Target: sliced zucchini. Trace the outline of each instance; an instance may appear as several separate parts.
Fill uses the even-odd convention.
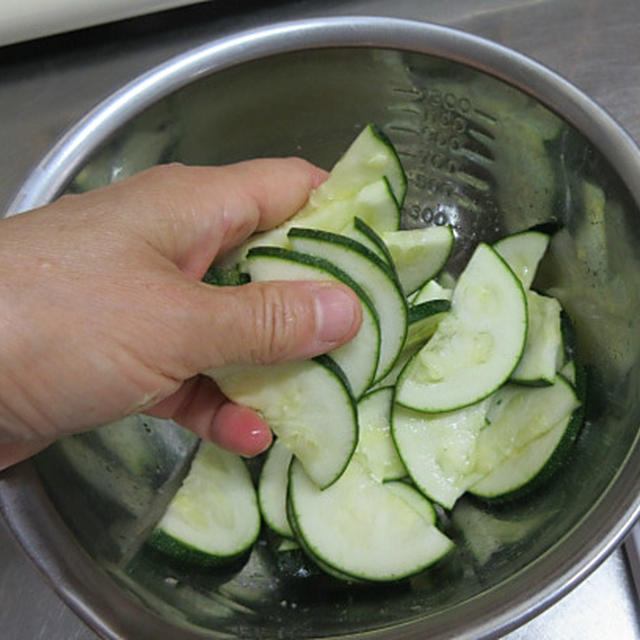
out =
[[[362,303],[363,317],[361,328],[354,339],[330,353],[331,358],[339,365],[346,375],[356,399],[360,397],[372,383],[377,370],[380,351],[381,335],[378,314],[368,294],[345,272],[323,258],[302,254],[291,250],[274,247],[256,247],[247,254],[246,266],[253,282],[278,280],[283,281],[306,280],[334,280],[346,284],[354,290]]]
[[[451,254],[454,243],[454,236],[452,228],[448,226],[435,226],[424,228],[386,232],[382,233],[382,239],[388,248],[391,255],[403,289],[407,295],[418,289],[434,277],[443,269]]]
[[[433,300],[438,300],[442,299],[447,300],[451,300],[453,289],[442,286],[436,279],[431,279],[421,287],[411,301],[411,305],[416,305]]]
[[[381,481],[396,480],[406,476],[406,470],[397,453],[391,434],[391,411],[393,392],[393,388],[387,387],[368,392],[358,403],[359,440],[354,456],[375,478]]]
[[[581,404],[572,386],[560,375],[552,386],[538,388],[507,385],[496,394],[487,416],[488,425],[479,435],[476,448],[476,467],[484,476],[468,490],[475,495],[485,498],[503,498],[523,494],[531,490],[547,479],[562,463],[568,448],[573,444],[582,422]]]
[[[264,366],[232,366],[208,372],[226,396],[237,403],[259,410],[282,444],[291,450],[301,462],[314,483],[323,489],[333,483],[343,472],[357,444],[358,432],[356,403],[342,372],[328,357],[321,356],[311,360]]]
[[[432,504],[419,492],[412,486],[406,482],[399,480],[385,482],[385,488],[404,500],[408,505],[414,509],[430,524],[435,526],[437,522],[437,514]]]
[[[543,296],[533,291],[527,291],[528,327],[527,341],[520,362],[511,376],[511,380],[520,384],[543,385],[553,384],[557,369],[562,360],[561,307],[558,301],[554,298]]]
[[[406,192],[406,176],[391,142],[373,125],[368,125],[361,132],[334,166],[327,180],[311,193],[306,205],[291,218],[275,228],[252,236],[240,246],[229,252],[218,261],[219,266],[232,267],[241,264],[251,248],[259,246],[272,246],[287,247],[287,232],[293,226],[301,226],[342,233],[350,229],[354,216],[359,216],[379,231],[394,230],[399,227],[400,213],[399,207]]]
[[[476,447],[476,469],[485,474],[491,472],[503,461],[509,459],[531,442],[540,437],[570,416],[580,403],[571,385],[559,375],[553,385],[545,387],[528,387],[510,384],[503,387],[491,398],[491,403],[487,415],[487,425],[478,436]]]
[[[493,247],[507,263],[521,281],[524,289],[529,289],[535,277],[538,265],[547,250],[550,238],[547,234],[537,231],[524,231],[503,238],[496,242]]]
[[[385,134],[373,124],[367,124],[334,166],[328,179],[316,189],[311,198],[312,205],[325,201],[351,198],[365,185],[385,177],[388,181],[393,194],[398,204],[402,205],[406,193],[407,181],[404,170],[392,143]]]
[[[223,450],[208,442],[201,442],[186,477],[148,540],[149,545],[180,562],[202,566],[213,566],[236,558],[248,551],[255,541],[260,531],[260,516],[254,487],[246,463],[238,456]]]
[[[249,275],[236,268],[229,268],[211,265],[201,280],[204,282],[216,286],[236,286],[248,283],[250,279]]]
[[[395,385],[400,374],[409,360],[435,332],[439,324],[450,309],[450,300],[432,300],[431,301],[410,307],[407,318],[408,324],[404,346],[393,367],[374,387],[379,388],[385,386]]]
[[[562,420],[541,436],[504,461],[477,483],[470,488],[469,492],[484,499],[505,501],[521,498],[531,493],[547,482],[565,463],[582,426],[583,416],[582,409],[578,409]]]
[[[442,412],[451,411],[475,403],[491,394],[507,380],[519,362],[524,348],[527,332],[527,312],[526,299],[520,282],[502,259],[487,244],[479,244],[454,289],[450,312],[440,323],[434,335],[421,350],[414,355],[400,375],[396,389],[396,402],[408,408],[428,412]]]
[[[344,222],[340,231],[350,228],[352,218],[360,218],[370,227],[380,233],[397,229],[400,223],[400,210],[388,180],[384,177],[363,187],[354,198],[343,201],[348,212],[344,215]]]
[[[427,341],[435,332],[440,323],[451,308],[450,300],[446,299],[433,299],[428,301],[413,305],[409,310],[408,315],[408,325],[407,336],[405,342],[405,348],[411,348]]]
[[[294,534],[288,522],[286,510],[286,499],[289,468],[294,453],[279,440],[275,440],[268,452],[261,470],[258,483],[258,501],[263,519],[272,531],[286,538],[293,538]]]
[[[298,228],[292,228],[288,235],[292,248],[300,253],[326,259],[351,277],[368,295],[378,315],[380,331],[380,351],[374,381],[380,379],[391,369],[403,346],[407,330],[407,303],[393,272],[389,266],[363,245],[346,236],[318,230]]]
[[[453,543],[403,497],[376,480],[354,460],[349,466],[339,481],[324,491],[318,490],[295,459],[291,466],[289,489],[289,515],[302,546],[320,565],[334,571],[336,575],[357,580],[374,581],[386,581],[399,580],[422,570],[441,558],[453,548]]]
[[[346,233],[351,229],[355,216],[365,220],[368,225],[379,232],[397,230],[400,220],[400,210],[386,178],[382,177],[372,182],[364,185],[357,193],[345,198],[330,199],[325,202],[312,195],[308,204],[293,217],[285,223],[284,227],[278,227],[279,231],[287,231],[294,226],[318,229],[340,233]]]
[[[393,259],[386,245],[379,234],[368,224],[361,217],[354,216],[352,229],[346,231],[346,234],[365,245],[374,253],[375,253],[395,271],[395,266],[393,263]]]
[[[476,441],[479,434],[484,427],[490,399],[485,400],[458,410],[446,413],[428,414],[411,410],[395,404],[392,413],[392,434],[396,447],[409,475],[419,490],[432,500],[450,509],[461,495],[484,475],[476,470],[475,457]]]

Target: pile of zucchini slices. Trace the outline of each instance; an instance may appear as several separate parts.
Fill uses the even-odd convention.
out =
[[[221,266],[212,268],[205,279],[217,286],[274,280],[334,280],[351,286],[363,305],[363,323],[353,341],[323,356],[304,361],[265,366],[235,366],[208,372],[229,399],[260,411],[272,429],[276,439],[264,458],[256,488],[244,460],[202,441],[184,481],[148,541],[152,546],[182,561],[211,566],[243,555],[253,546],[263,525],[283,539],[294,541],[323,571],[349,581],[394,581],[410,576],[435,563],[454,548],[454,542],[439,529],[434,503],[448,511],[465,492],[486,499],[516,499],[551,476],[580,429],[584,399],[574,355],[563,330],[565,314],[557,300],[530,289],[551,237],[533,229],[505,237],[492,245],[480,243],[456,280],[444,271],[454,245],[454,231],[447,225],[400,231],[400,210],[406,190],[406,177],[392,143],[371,124],[362,131],[299,213],[276,229],[252,237]]]

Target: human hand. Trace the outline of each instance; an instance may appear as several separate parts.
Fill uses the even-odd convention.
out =
[[[2,309],[0,355],[0,469],[31,455],[62,435],[89,429],[137,412],[175,420],[202,437],[239,454],[254,455],[270,445],[269,428],[255,411],[229,403],[210,379],[198,373],[234,363],[272,363],[309,357],[331,350],[355,336],[361,322],[361,308],[353,292],[340,284],[311,282],[252,283],[238,287],[214,287],[199,282],[212,260],[240,243],[253,232],[273,227],[297,211],[327,174],[300,159],[252,160],[224,167],[187,167],[176,165],[157,167],[112,185],[81,195],[63,197],[50,205],[0,222],[0,304]]]

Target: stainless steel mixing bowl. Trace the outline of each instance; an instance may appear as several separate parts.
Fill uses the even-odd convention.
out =
[[[385,18],[337,18],[276,25],[206,45],[172,60],[131,83],[94,110],[61,140],[29,177],[10,208],[12,214],[47,202],[65,191],[83,191],[158,162],[224,163],[255,156],[298,154],[329,168],[364,123],[376,121],[396,144],[408,172],[410,186],[403,219],[405,226],[452,223],[458,240],[453,269],[476,242],[551,220],[562,226],[536,284],[558,296],[576,321],[580,351],[591,372],[587,422],[567,467],[533,498],[498,510],[462,500],[445,522],[459,549],[448,561],[401,584],[367,589],[351,587],[279,564],[267,540],[257,545],[248,562],[217,574],[175,569],[140,544],[170,496],[194,440],[173,424],[136,417],[90,434],[71,437],[1,476],[0,499],[3,513],[29,555],[77,612],[107,638],[293,638],[338,636],[377,638],[483,638],[502,634],[542,610],[586,576],[621,542],[640,509],[639,384],[639,336],[633,322],[640,314],[640,153],[623,131],[586,96],[542,66],[498,45],[446,28]]]

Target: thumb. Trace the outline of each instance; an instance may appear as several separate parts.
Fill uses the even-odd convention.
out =
[[[234,364],[269,364],[312,357],[331,350],[352,339],[359,329],[362,319],[362,309],[356,294],[347,286],[331,282],[278,281],[252,283],[236,287],[213,287],[196,283],[198,294],[194,300],[193,313],[189,314],[197,326],[191,327],[190,334],[199,343],[192,352],[197,361],[192,363],[194,373]]]

